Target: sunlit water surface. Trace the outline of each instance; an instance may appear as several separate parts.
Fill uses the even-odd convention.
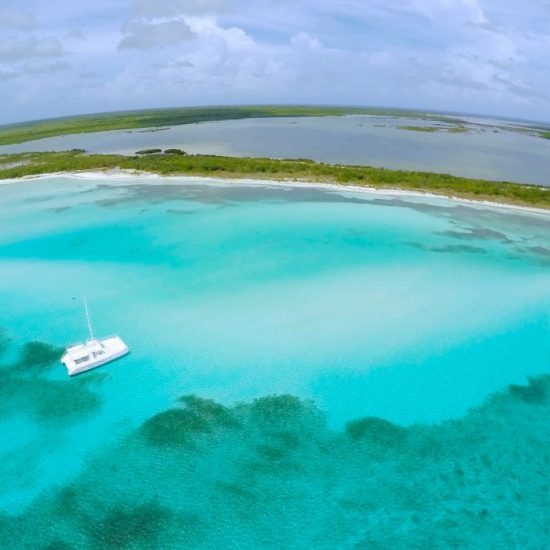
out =
[[[131,432],[152,415],[171,407],[182,394],[195,394],[227,405],[273,394],[290,394],[313,401],[327,416],[329,426],[339,431],[351,419],[374,415],[405,426],[459,418],[493,392],[550,370],[550,216],[472,205],[441,199],[267,184],[228,183],[189,179],[101,180],[69,177],[44,179],[0,187],[0,325],[11,340],[0,363],[15,364],[19,347],[36,340],[60,347],[86,337],[81,297],[87,296],[96,335],[120,334],[132,349],[129,357],[69,380],[61,364],[37,376],[42,382],[4,384],[0,412],[0,460],[4,467],[0,480],[0,507],[9,514],[22,512],[42,490],[68,482],[80,473],[87,457]],[[81,415],[77,408],[53,419],[35,407],[47,391],[52,402],[66,399],[42,381],[59,381],[67,394],[92,393],[99,402]]]

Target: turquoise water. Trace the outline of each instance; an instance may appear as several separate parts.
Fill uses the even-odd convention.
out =
[[[472,205],[441,199],[265,184],[224,183],[204,180],[52,178],[0,186],[0,365],[0,541],[3,547],[248,547],[396,547],[403,536],[420,547],[436,536],[443,546],[491,541],[501,547],[545,547],[549,503],[543,488],[550,461],[547,382],[543,376],[526,387],[527,377],[550,372],[550,216]],[[58,362],[61,347],[85,336],[81,294],[86,294],[97,335],[120,334],[132,349],[129,357],[70,380]],[[190,401],[169,413],[183,394],[214,401]],[[357,426],[348,422],[365,417],[379,417]],[[515,388],[486,401],[513,383]]]
[[[322,162],[366,165],[397,169],[439,172],[475,178],[550,185],[550,140],[539,137],[537,131],[513,126],[511,122],[467,118],[466,133],[448,133],[448,124],[398,117],[361,115],[357,116],[259,119],[213,122],[184,125],[161,129],[102,132],[48,138],[15,145],[0,146],[0,154],[28,151],[70,150],[76,147],[95,153],[108,153],[133,154],[139,150],[150,148],[181,148],[190,153],[279,158],[307,158]],[[399,127],[406,125],[442,128],[439,132],[424,132],[404,130]]]

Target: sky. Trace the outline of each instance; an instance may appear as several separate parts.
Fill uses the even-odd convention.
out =
[[[550,121],[550,0],[321,0],[80,0],[76,3],[65,0],[0,0],[0,124],[65,115],[156,107],[239,104],[311,104],[389,106],[463,112]]]

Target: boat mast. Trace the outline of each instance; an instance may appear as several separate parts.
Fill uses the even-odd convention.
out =
[[[90,319],[88,309],[86,298],[84,295],[83,297],[85,312],[87,323],[90,339],[90,340],[94,340],[91,322]]]

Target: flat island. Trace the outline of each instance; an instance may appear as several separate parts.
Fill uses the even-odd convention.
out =
[[[421,192],[464,199],[493,202],[548,209],[550,200],[547,188],[544,139],[550,136],[550,128],[544,124],[515,121],[499,121],[463,115],[395,109],[290,105],[286,106],[245,106],[163,109],[97,114],[29,122],[0,126],[0,176],[1,180],[63,172],[124,170],[162,175],[216,177],[226,179],[250,179],[320,183]],[[234,130],[223,130],[232,121],[243,121],[256,141],[261,140],[265,128],[255,123],[268,119],[278,124],[276,138],[283,141],[293,135],[299,136],[297,145],[284,150],[238,149],[219,147],[192,147],[168,145],[173,140],[177,143],[200,128],[211,126],[211,130],[194,138],[207,142],[223,131],[226,137]],[[346,128],[344,135],[327,134],[332,145],[342,139],[339,156],[330,158],[326,148],[317,152],[316,161],[287,153],[300,149],[300,141],[315,133],[319,125],[294,126],[300,122],[320,120],[343,121],[336,128]],[[486,166],[493,167],[521,146],[518,156],[521,160],[514,171],[478,169],[466,171],[467,178],[457,166],[467,166],[489,154]],[[365,144],[380,141],[380,151],[390,142],[397,143],[389,156],[377,157],[378,149],[356,155]],[[401,169],[387,168],[393,155],[402,151],[406,160],[396,165]],[[503,143],[492,157],[491,149],[476,150],[480,138],[484,144]],[[530,167],[531,183],[517,183],[524,167]],[[178,128],[183,131],[169,138],[158,138]],[[431,157],[440,159],[436,164],[422,160]],[[446,139],[444,149],[436,148],[441,139]],[[347,145],[355,148],[353,154],[345,154]],[[128,144],[137,142],[144,145],[130,149]],[[414,148],[423,151],[412,158]],[[362,134],[368,124],[372,133]],[[537,156],[529,155],[534,146]],[[104,145],[100,147],[91,146],[96,142]],[[94,134],[92,142],[86,136]],[[468,158],[472,150],[475,158]],[[412,166],[420,169],[400,168]]]
[[[131,111],[92,114],[35,121],[0,126],[0,145],[13,144],[55,136],[116,130],[147,129],[154,131],[170,126],[215,121],[261,118],[341,116],[354,114],[397,117],[459,125],[463,122],[457,118],[436,113],[434,114],[411,110],[350,107],[312,106],[240,106],[196,107]]]
[[[115,169],[145,172],[162,175],[183,175],[217,177],[227,179],[261,179],[315,183],[329,183],[383,189],[391,189],[430,193],[450,197],[548,209],[550,205],[550,189],[534,185],[472,179],[437,173],[395,170],[363,166],[332,165],[304,159],[288,160],[257,158],[241,158],[210,155],[188,155],[177,149],[163,151],[153,150],[140,151],[131,156],[121,155],[88,154],[81,149],[64,152],[24,153],[9,155],[0,155],[0,180],[63,172],[110,170]]]

